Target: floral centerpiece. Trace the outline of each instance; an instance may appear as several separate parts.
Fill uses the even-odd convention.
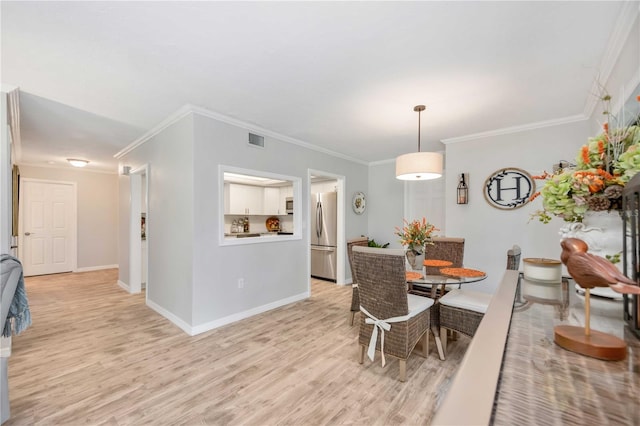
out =
[[[422,220],[414,220],[410,223],[403,219],[404,225],[402,228],[396,227],[395,235],[400,237],[400,243],[407,248],[407,258],[414,269],[421,269],[423,264],[415,259],[420,256],[424,256],[424,247],[428,244],[433,244],[432,239],[436,231],[440,230],[430,223],[423,216]]]
[[[538,217],[541,222],[548,223],[554,215],[568,222],[581,222],[587,211],[608,211],[621,209],[622,190],[626,184],[640,169],[640,128],[637,123],[627,126],[612,126],[617,120],[609,111],[610,96],[606,94],[601,98],[605,105],[604,113],[609,120],[603,125],[603,133],[588,140],[587,144],[582,146],[578,152],[574,167],[560,170],[554,174],[544,174],[533,178],[546,180],[541,190],[532,196],[532,200],[541,194],[543,201],[543,210],[534,213],[533,217]],[[636,99],[640,102],[640,96]]]

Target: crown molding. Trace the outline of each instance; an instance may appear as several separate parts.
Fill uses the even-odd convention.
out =
[[[588,96],[582,114],[562,118],[516,126],[441,140],[443,144],[462,142],[477,139],[519,132],[587,120],[591,117],[599,100],[595,94],[600,92],[599,83],[608,80],[636,21],[640,16],[640,2],[632,0],[627,0],[623,5],[615,24],[614,30],[609,39],[600,67],[600,73],[597,79],[593,82],[590,92],[594,96]],[[636,76],[627,84],[629,92],[637,86],[640,76]]]
[[[462,142],[484,138],[516,133],[560,125],[583,121],[587,120],[589,118],[581,114],[572,116],[556,119],[530,123],[522,125],[504,128],[457,137],[449,138],[441,140],[442,143],[446,145],[448,144]]]
[[[143,144],[173,124],[192,113],[190,105],[185,105],[170,115],[133,142],[121,150],[114,154],[114,158],[119,159]]]
[[[611,35],[607,44],[604,55],[599,68],[600,71],[592,85],[583,110],[583,115],[587,117],[591,117],[599,101],[599,95],[602,85],[609,80],[610,76],[635,23],[640,16],[640,2],[631,0],[627,0],[624,4],[614,26],[614,30]]]
[[[20,125],[20,112],[19,97],[20,93],[18,87],[2,84],[2,92],[6,95],[8,115],[7,119],[10,128],[12,148],[12,161],[16,163],[20,162],[22,155]]]
[[[198,107],[192,107],[194,113],[204,116],[258,133],[264,136],[268,136],[279,140],[311,150],[349,161],[364,165],[368,165],[368,162],[348,156],[344,154],[314,145],[310,143],[275,132],[268,129],[264,128],[213,112],[204,108]]]
[[[369,162],[368,165],[371,166],[377,166],[386,164],[390,163],[395,162],[396,159],[394,158],[390,159],[388,159],[376,161]]]
[[[238,127],[288,143],[335,157],[364,165],[368,165],[369,163],[355,158],[296,139],[243,121],[214,112],[205,108],[188,104],[183,106],[145,134],[114,155],[118,159],[145,143],[153,137],[171,125],[190,114],[196,114]]]

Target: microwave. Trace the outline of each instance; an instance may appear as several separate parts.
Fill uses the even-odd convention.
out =
[[[285,203],[286,213],[289,214],[293,214],[294,210],[293,205],[293,197],[286,197],[285,199]]]

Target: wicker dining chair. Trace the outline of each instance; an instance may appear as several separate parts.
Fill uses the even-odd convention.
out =
[[[361,315],[360,320],[359,342],[360,348],[359,362],[363,364],[365,351],[371,360],[374,360],[376,350],[381,352],[383,367],[385,364],[385,355],[399,359],[400,381],[406,381],[406,360],[418,342],[422,341],[422,356],[427,358],[429,349],[430,309],[434,303],[432,299],[407,293],[404,250],[398,250],[353,246],[353,265],[358,282]]]
[[[491,294],[464,289],[454,289],[438,299],[439,305],[440,333],[443,349],[446,353],[447,335],[447,330],[461,333],[469,337],[473,337],[488,307],[492,297]],[[521,251],[517,244],[507,251],[507,262],[506,269],[513,270],[518,270],[520,262]]]
[[[456,268],[463,267],[464,249],[465,238],[451,237],[433,237],[433,244],[427,244],[425,250],[425,259],[450,261],[452,264],[449,266]],[[425,294],[432,295],[431,290],[432,284],[416,283],[412,283],[413,291],[418,294]],[[424,270],[426,275],[440,275],[440,267],[435,267],[425,266]],[[438,297],[442,295],[434,294],[433,296]]]
[[[368,237],[358,237],[347,241],[347,248],[349,264],[351,269],[352,281],[352,295],[350,313],[350,325],[353,326],[354,322],[355,314],[360,311],[360,304],[359,297],[358,286],[353,264],[352,258],[353,246],[368,246]]]
[[[425,259],[446,260],[452,262],[451,267],[458,268],[463,267],[464,251],[465,238],[449,237],[433,237],[433,244],[426,245],[425,252]],[[439,267],[426,267],[426,275],[439,275]]]

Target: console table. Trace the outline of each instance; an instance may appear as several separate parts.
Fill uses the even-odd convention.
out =
[[[591,297],[591,321],[593,329],[613,334],[625,340],[628,346],[627,358],[622,361],[604,361],[569,352],[553,342],[553,327],[559,323],[581,325],[584,321],[584,298],[576,293],[571,280],[564,278],[561,283],[544,283],[525,280],[515,271],[507,271],[474,338],[469,346],[456,376],[441,406],[437,410],[432,424],[493,424],[497,425],[552,424],[575,425],[594,424],[640,424],[640,340],[629,330],[624,321],[621,301]]]

